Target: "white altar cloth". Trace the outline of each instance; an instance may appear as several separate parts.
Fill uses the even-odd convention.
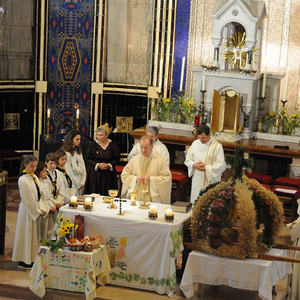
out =
[[[155,221],[148,219],[148,210],[138,208],[139,203],[137,200],[137,206],[131,206],[130,202],[121,204],[126,215],[118,216],[119,209],[109,209],[107,204],[103,203],[102,196],[95,199],[93,211],[85,211],[83,207],[79,205],[76,210],[64,205],[60,210],[60,215],[71,218],[74,222],[74,216],[78,214],[84,216],[85,224],[84,229],[86,235],[93,236],[102,235],[103,241],[107,246],[111,264],[112,270],[110,274],[110,280],[112,284],[149,290],[153,290],[161,294],[165,293],[169,295],[173,294],[176,281],[176,272],[175,259],[183,249],[182,236],[182,231],[183,223],[189,219],[191,215],[191,211],[188,213],[174,213],[175,219],[173,223],[165,222],[164,217],[165,210],[171,206],[169,205],[155,203],[158,211],[158,219]],[[117,207],[120,204],[116,202]]]
[[[196,251],[192,251],[189,255],[180,286],[180,288],[188,299],[194,295],[193,283],[200,283],[212,285],[226,285],[234,288],[257,291],[259,296],[263,300],[272,300],[272,287],[276,284],[278,280],[282,278],[287,274],[291,273],[291,267],[289,263],[278,261],[271,261],[255,259],[250,259],[241,260],[216,256]],[[280,256],[287,256],[287,250],[271,249],[268,254]]]

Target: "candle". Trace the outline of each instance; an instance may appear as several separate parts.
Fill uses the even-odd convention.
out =
[[[183,89],[183,80],[184,76],[185,62],[185,57],[183,57],[182,60],[181,74],[180,79],[180,89],[178,90],[182,91]]]
[[[49,120],[51,112],[50,108],[49,107],[47,110],[47,117]]]
[[[85,200],[85,205],[89,205],[89,207],[92,203],[92,199],[90,197],[86,197]]]
[[[163,60],[161,57],[160,61],[159,70],[158,82],[159,92],[161,91],[162,83],[162,75],[163,71],[162,73],[163,65]]]
[[[262,91],[261,97],[264,98],[265,96],[266,81],[266,72],[264,72],[263,76]]]
[[[72,196],[70,199],[70,203],[75,204],[77,203],[77,196]]]
[[[206,83],[206,78],[204,74],[202,77],[202,91],[205,91]]]
[[[288,82],[289,80],[289,70],[287,70],[286,77],[285,87],[284,89],[283,100],[286,101],[287,97]]]
[[[76,110],[76,119],[79,119],[79,116],[80,112],[78,108]]]
[[[167,209],[165,213],[166,216],[171,217],[174,215],[173,210],[171,209]]]
[[[154,205],[150,205],[149,210],[150,213],[153,214],[157,214],[157,207]]]

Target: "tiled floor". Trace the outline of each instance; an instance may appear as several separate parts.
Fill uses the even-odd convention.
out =
[[[11,255],[15,230],[17,213],[8,211],[7,214],[7,224],[5,256],[0,256],[0,285],[12,285],[16,287],[16,290],[20,289],[20,292],[13,295],[19,299],[22,299],[22,289],[28,287],[29,283],[29,271],[20,270],[16,267],[16,263],[11,261]],[[216,287],[212,286],[201,286],[199,290],[197,285],[194,286],[195,291],[193,299],[206,300],[252,300],[257,299],[257,293],[253,292],[234,289],[228,287],[220,286]],[[98,287],[97,292],[97,296],[102,299],[121,300],[138,300],[142,299],[149,300],[166,300],[170,298],[165,295],[158,295],[157,293],[108,285],[103,287]],[[276,285],[277,295],[273,297],[273,300],[283,300],[286,293],[285,283],[281,281]],[[177,289],[175,299],[184,299],[179,289]],[[2,297],[1,288],[0,289],[0,300],[12,300],[17,298]],[[59,296],[55,299],[60,300]],[[7,294],[3,294],[3,296],[8,296]],[[73,299],[71,295],[69,299]]]

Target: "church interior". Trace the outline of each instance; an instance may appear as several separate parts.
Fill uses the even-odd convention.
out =
[[[299,266],[296,261],[283,262],[259,248],[267,237],[267,226],[272,227],[267,245],[287,245],[286,249],[276,254],[300,261],[300,257],[295,254],[300,248],[293,236],[293,225],[297,223],[300,194],[300,63],[300,2],[295,0],[16,0],[0,0],[0,139],[0,299],[102,299],[181,299],[220,300],[229,299],[300,300],[300,287],[294,295],[290,284],[296,280],[300,284]],[[150,127],[158,128],[158,137],[169,153],[169,165],[171,192],[170,208],[178,201],[190,203],[192,180],[186,162],[187,153],[199,135],[196,128],[206,125],[223,150],[227,168],[222,174],[221,188],[206,185],[190,212],[169,220],[166,211],[163,217],[136,235],[146,240],[147,232],[158,231],[162,238],[151,237],[148,244],[161,243],[165,239],[170,240],[167,256],[153,246],[135,253],[128,237],[149,219],[146,214],[134,224],[126,210],[128,203],[115,200],[119,215],[114,216],[129,235],[107,240],[107,245],[113,249],[117,242],[118,252],[109,250],[110,278],[105,285],[98,285],[94,294],[61,288],[47,288],[43,298],[31,288],[30,270],[19,270],[12,256],[20,197],[18,182],[24,156],[34,155],[38,161],[45,161],[47,154],[61,149],[69,132],[74,129],[81,137],[82,156],[86,158],[90,146],[97,138],[98,128],[106,124],[109,128],[109,138],[118,146],[120,159],[114,167],[118,179],[116,190],[121,193],[123,171],[129,162],[128,155]],[[204,230],[201,224],[207,224],[215,205],[217,200],[204,200],[216,190],[228,192],[224,182],[230,182],[230,188],[235,189],[235,202],[226,214],[228,220],[222,215],[222,226],[227,226],[225,246],[216,245],[210,234],[211,223]],[[245,190],[243,200],[250,202],[253,231],[245,233],[245,244],[241,245],[235,239],[236,231],[243,232],[242,219],[249,220],[243,214],[238,194],[243,188],[236,181],[238,145],[243,149],[239,170],[247,179],[240,179],[251,191],[251,195]],[[142,253],[153,257],[148,269],[157,268],[158,278],[152,275],[145,279],[130,267],[130,263],[138,265],[137,260],[127,261],[130,251],[140,260]],[[253,266],[242,265],[244,261],[259,257],[269,277],[270,290],[261,278],[254,284],[249,278],[259,276]],[[216,271],[204,277],[205,257],[197,256],[197,250],[211,258],[211,266],[206,273],[216,263]],[[84,230],[97,236],[96,220],[89,220]],[[218,272],[225,272],[225,264],[233,278],[222,279]],[[191,245],[193,255],[185,262],[185,249]],[[185,226],[190,228],[193,241],[185,240]],[[69,209],[63,211],[70,218],[78,211]],[[238,255],[233,255],[233,247],[244,247]],[[256,243],[248,241],[247,235],[255,235]],[[235,259],[241,263],[238,267],[228,261]],[[264,201],[271,207],[266,218],[267,205],[257,201]],[[207,235],[199,234],[200,227]],[[112,256],[118,257],[112,265]],[[292,271],[298,268],[297,277]],[[163,276],[168,268],[168,278]],[[251,160],[251,168],[245,164]],[[215,255],[220,261],[213,261]],[[189,286],[183,283],[190,280]]]

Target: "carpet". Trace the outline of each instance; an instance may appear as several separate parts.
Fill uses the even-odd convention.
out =
[[[12,211],[18,211],[19,203],[20,205],[21,200],[18,187],[18,183],[16,182],[8,182],[7,185],[7,192],[6,205],[6,209]]]

